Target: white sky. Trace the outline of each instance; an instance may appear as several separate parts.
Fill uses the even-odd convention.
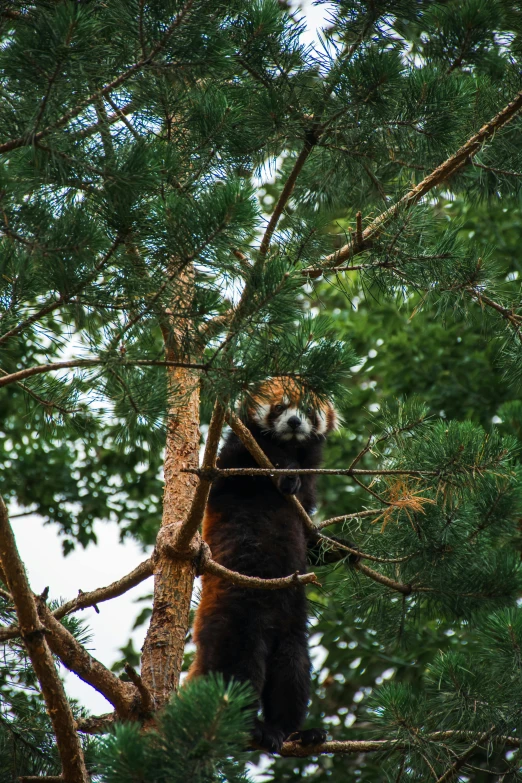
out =
[[[80,589],[85,592],[111,583],[132,570],[147,556],[135,541],[129,540],[122,545],[119,541],[119,531],[116,524],[98,524],[95,529],[99,542],[97,546],[91,545],[86,549],[79,547],[64,558],[62,554],[62,545],[56,525],[43,525],[40,517],[32,516],[11,520],[20,554],[24,561],[32,589],[39,595],[47,585],[50,589],[49,598],[62,598],[68,600],[75,597]],[[90,608],[77,613],[80,618],[87,620],[93,636],[89,651],[108,667],[123,656],[118,651],[132,635],[135,647],[138,651],[143,643],[146,625],[131,631],[136,616],[145,603],[135,604],[135,599],[153,591],[152,577],[141,584],[121,597],[99,604],[100,614]],[[76,698],[93,713],[112,711],[112,706],[99,694],[73,674],[62,668],[67,694]]]
[[[32,515],[12,520],[19,550],[26,567],[33,592],[41,593],[47,585],[50,589],[50,598],[61,598],[68,600],[76,596],[80,588],[84,592],[109,584],[130,571],[147,557],[138,544],[130,539],[120,544],[118,527],[114,524],[96,524],[95,531],[99,542],[97,546],[91,545],[86,549],[78,547],[64,559],[62,552],[62,542],[56,525],[44,525],[39,517]],[[136,599],[153,591],[152,577],[140,585],[119,598],[100,604],[100,615],[91,608],[80,612],[79,616],[87,621],[93,636],[89,651],[107,667],[122,657],[118,650],[132,636],[135,649],[140,650],[147,626],[132,631],[134,619],[145,604],[135,604]],[[112,711],[111,705],[99,694],[73,674],[63,669],[67,694],[79,700],[93,714]],[[315,7],[310,0],[300,3],[293,3],[294,7],[300,6],[306,16],[307,30],[302,39],[305,44],[316,40],[316,32],[332,11],[333,6],[328,3]],[[11,508],[13,514],[18,510]]]

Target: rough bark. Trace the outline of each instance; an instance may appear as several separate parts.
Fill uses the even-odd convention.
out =
[[[172,559],[163,543],[174,539],[177,531],[189,514],[198,482],[197,476],[182,471],[199,465],[199,379],[194,370],[183,368],[168,368],[170,389],[166,449],[164,465],[164,495],[162,523],[157,542],[154,569],[154,596],[151,620],[142,651],[141,675],[144,685],[151,694],[155,709],[161,708],[178,686],[183,657],[186,634],[189,626],[189,611],[195,573],[195,563],[190,559]],[[166,323],[163,328],[167,360],[177,361],[183,336],[176,328],[176,324]],[[190,295],[191,271],[185,269],[181,276],[180,287],[185,303]]]
[[[82,748],[75,726],[75,722],[60,679],[57,672],[51,652],[45,638],[46,631],[39,618],[36,606],[23,564],[20,558],[13,533],[9,523],[7,510],[2,498],[0,498],[0,558],[7,584],[14,600],[21,635],[37,677],[54,730],[63,771],[64,779],[73,783],[88,783],[89,778],[85,765]]]

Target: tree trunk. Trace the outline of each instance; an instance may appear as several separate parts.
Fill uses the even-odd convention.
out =
[[[162,708],[178,685],[183,658],[186,635],[189,627],[189,611],[195,573],[194,563],[187,559],[173,559],[165,554],[165,548],[161,546],[162,538],[170,539],[189,513],[198,479],[192,474],[179,472],[184,468],[199,467],[199,378],[195,372],[184,368],[169,368],[169,404],[164,475],[165,485],[162,523],[157,542],[157,556],[154,567],[154,595],[152,617],[142,651],[141,677],[153,696],[156,709]],[[178,346],[184,337],[173,324],[163,330],[168,360],[177,361],[180,357]],[[192,270],[183,272],[179,281],[185,306],[190,297]]]

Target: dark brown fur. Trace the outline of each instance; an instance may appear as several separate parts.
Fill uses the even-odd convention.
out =
[[[307,640],[307,611],[304,587],[300,585],[275,591],[267,591],[243,588],[212,575],[204,575],[201,601],[197,611],[194,629],[197,652],[189,677],[220,671],[225,678],[250,682],[258,697],[264,720],[257,719],[254,734],[255,743],[273,752],[280,750],[283,740],[295,731],[304,744],[324,741],[325,732],[318,729],[300,730],[306,716],[310,687],[310,663]],[[203,538],[209,545],[214,559],[228,568],[243,574],[266,578],[284,577],[295,572],[305,573],[307,568],[307,540],[301,520],[282,494],[295,493],[309,513],[315,506],[315,476],[288,476],[280,480],[280,492],[267,477],[231,477],[218,479],[212,487],[203,526]],[[246,423],[258,443],[276,467],[317,468],[321,462],[324,436],[312,433],[304,442],[277,439],[271,426],[261,428],[249,412]],[[256,467],[256,463],[235,435],[230,433],[217,459],[219,468]],[[330,430],[334,424],[335,412],[324,409]],[[274,417],[275,394],[266,418]]]

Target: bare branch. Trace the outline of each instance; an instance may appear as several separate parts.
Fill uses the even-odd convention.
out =
[[[148,559],[140,564],[131,572],[117,581],[107,586],[88,592],[79,591],[78,597],[67,602],[53,612],[53,616],[58,620],[71,613],[91,606],[96,608],[98,604],[119,596],[136,586],[153,574],[153,566],[152,559]],[[20,636],[20,629],[16,626],[0,629],[0,643]]]
[[[0,378],[0,387],[19,382],[29,377],[56,371],[63,369],[100,366],[107,363],[107,360],[97,359],[76,359],[72,360],[33,366],[4,376]],[[164,367],[181,367],[189,369],[207,370],[207,365],[201,363],[179,362],[174,362],[166,360],[127,360],[115,362],[116,366],[140,366],[149,367],[153,366]]]
[[[291,196],[295,186],[296,181],[303,167],[313,148],[317,144],[318,138],[316,133],[310,132],[307,137],[303,148],[296,160],[277,202],[266,229],[259,248],[259,256],[264,257],[268,252],[272,236],[276,228],[282,213],[286,206]]]
[[[188,516],[176,530],[175,538],[170,544],[177,552],[182,553],[186,550],[200,525],[204,514],[212,481],[204,476],[205,471],[215,470],[216,459],[225,415],[225,411],[220,402],[216,401],[214,407],[208,433],[203,460],[201,479],[196,489]],[[181,472],[192,471],[189,467]]]
[[[46,629],[46,639],[51,650],[69,670],[74,672],[77,676],[104,696],[114,706],[119,717],[128,719],[136,716],[140,711],[140,697],[134,686],[123,681],[87,652],[84,648],[64,626],[51,614],[44,601],[39,600],[37,608],[39,616]]]
[[[57,620],[73,612],[90,607],[122,595],[149,577],[153,574],[153,568],[152,559],[150,558],[140,564],[127,575],[105,587],[98,588],[92,591],[86,592],[79,591],[78,597],[65,603],[52,613]]]
[[[324,258],[318,267],[311,267],[303,270],[303,275],[317,277],[324,273],[335,273],[340,263],[364,251],[378,235],[385,224],[402,210],[408,209],[415,204],[428,192],[445,181],[460,168],[472,162],[473,157],[479,152],[485,142],[493,137],[496,132],[512,120],[522,110],[522,90],[508,105],[487,123],[451,156],[428,175],[417,185],[389,208],[372,221],[362,233],[362,242],[351,242],[346,244],[338,250]]]
[[[295,586],[299,584],[319,584],[316,576],[313,572],[302,575],[297,572],[285,577],[267,579],[251,576],[244,575],[226,568],[212,559],[210,549],[206,543],[202,542],[200,553],[199,570],[202,573],[211,573],[230,582],[242,587],[269,590],[276,590]]]
[[[236,476],[265,476],[274,477],[286,475],[330,475],[353,476],[357,475],[368,476],[381,475],[388,476],[397,476],[404,475],[418,477],[439,475],[437,471],[388,469],[339,469],[316,469],[290,468],[286,469],[252,468],[229,468],[225,469],[215,468],[202,468],[190,469],[184,469],[184,472],[194,473],[200,477],[211,481],[219,477]]]
[[[79,718],[76,722],[77,730],[82,733],[91,734],[107,733],[113,726],[117,718],[116,714],[113,712],[98,716],[93,716],[86,718]]]
[[[145,685],[141,677],[131,665],[127,661],[124,666],[125,671],[131,681],[139,692],[141,699],[141,711],[142,715],[147,715],[151,713],[153,709],[153,699],[149,690]]]
[[[368,509],[370,510],[365,510],[348,514],[330,518],[325,520],[318,525],[317,524],[318,529],[322,529],[329,526],[333,524],[341,523],[347,520],[352,519],[358,519],[360,518],[374,516],[382,514],[382,509]]]
[[[357,740],[353,741],[331,741],[315,746],[304,746],[299,742],[284,742],[281,752],[282,756],[302,757],[313,756],[325,753],[347,754],[385,751],[408,750],[412,748],[411,740],[406,741],[398,740]],[[464,730],[450,730],[429,733],[421,736],[426,742],[442,743],[448,740],[463,739],[477,739],[477,744],[473,747],[473,751],[488,737],[504,746],[516,748],[521,747],[521,741],[519,737],[505,736],[492,737],[492,731],[479,735],[473,732]],[[452,778],[441,778],[437,783],[441,783]]]
[[[410,585],[401,583],[391,579],[361,563],[356,563],[353,567],[361,573],[384,586],[401,593],[404,595],[410,595],[411,593],[417,591]]]
[[[69,781],[66,781],[62,775],[55,776],[22,776],[17,779],[20,783],[69,783]]]
[[[56,670],[50,650],[45,639],[45,630],[40,621],[35,603],[8,518],[7,508],[0,496],[0,558],[7,583],[15,604],[21,635],[38,679],[55,734],[65,779],[79,783],[88,783],[89,777],[85,765],[82,748],[75,727],[75,722],[60,679]]]

